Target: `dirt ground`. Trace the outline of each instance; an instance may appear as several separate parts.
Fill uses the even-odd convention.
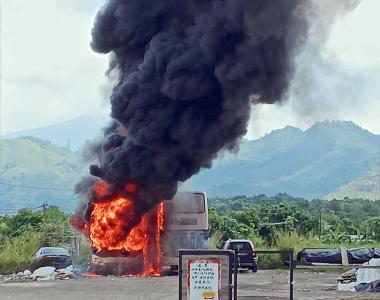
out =
[[[178,276],[165,276],[157,278],[129,278],[111,277],[81,278],[62,281],[14,282],[0,283],[0,300],[6,300],[10,299],[15,300],[21,299],[38,300],[51,299],[55,300],[64,299],[77,300],[86,299],[97,300],[110,299],[114,300],[122,299],[135,300],[166,299],[171,300],[178,299]],[[379,299],[379,294],[345,292],[336,292],[336,279],[340,275],[336,273],[324,273],[296,271],[295,278],[294,298],[311,300],[324,299]],[[238,273],[238,300],[244,300],[273,299],[277,300],[288,299],[289,292],[287,281],[287,273],[283,271],[260,271],[256,274],[249,272]]]

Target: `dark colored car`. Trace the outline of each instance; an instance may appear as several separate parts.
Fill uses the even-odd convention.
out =
[[[231,239],[227,240],[223,248],[226,250],[235,250],[237,256],[238,268],[247,268],[251,270],[253,272],[257,272],[257,258],[254,245],[253,244],[250,240],[238,239]]]
[[[72,259],[70,254],[67,249],[56,247],[41,247],[37,252],[35,256],[37,266],[40,267],[46,266],[50,266],[54,267],[58,269],[63,269],[71,265],[72,265]]]

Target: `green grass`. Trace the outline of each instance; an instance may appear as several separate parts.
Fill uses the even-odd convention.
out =
[[[26,269],[33,269],[33,257],[36,252],[40,246],[40,234],[33,232],[25,232],[24,234],[18,237],[11,240],[6,241],[4,246],[0,252],[0,274],[9,274],[16,273],[22,271]]]

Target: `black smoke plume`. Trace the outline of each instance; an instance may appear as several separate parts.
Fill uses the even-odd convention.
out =
[[[145,0],[109,0],[98,12],[92,32],[92,49],[98,53],[111,53],[110,72],[116,72],[117,78],[111,97],[113,124],[105,130],[104,139],[92,148],[96,157],[96,164],[90,166],[91,174],[104,180],[117,189],[130,181],[139,185],[139,205],[147,210],[159,200],[172,198],[177,191],[177,182],[185,181],[202,169],[211,167],[212,161],[220,150],[234,150],[239,140],[246,132],[251,103],[273,103],[284,98],[294,72],[293,61],[307,35],[308,25],[306,19],[306,1],[292,0],[163,0],[159,1]],[[86,180],[77,187],[82,194],[92,187],[91,181]]]

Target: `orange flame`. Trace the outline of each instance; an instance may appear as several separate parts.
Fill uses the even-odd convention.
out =
[[[142,274],[134,274],[130,276],[159,276],[161,269],[161,259],[162,255],[161,244],[161,234],[164,228],[164,204],[160,203],[153,211],[145,213],[142,217],[140,222],[136,225],[132,222],[136,219],[133,199],[118,195],[110,200],[99,202],[94,202],[92,208],[90,222],[86,226],[84,232],[87,230],[91,241],[91,246],[98,252],[104,250],[117,250],[142,254],[144,263]],[[103,196],[106,192],[105,183],[100,183],[100,187],[96,184],[93,191],[97,194],[99,191]],[[124,187],[130,192],[138,187],[133,184],[128,184]]]

